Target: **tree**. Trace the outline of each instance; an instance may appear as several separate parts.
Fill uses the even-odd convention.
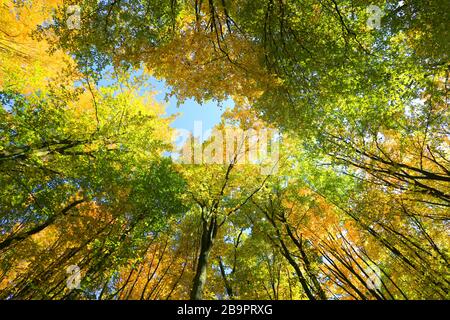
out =
[[[450,196],[448,79],[449,75],[447,1],[374,1],[369,5],[360,1],[187,0],[179,1],[120,0],[88,1],[0,1],[0,193],[0,298],[98,299],[448,299],[448,211]],[[225,111],[221,121],[205,140],[188,137],[175,161],[166,155],[178,152],[172,145],[173,130],[149,83],[150,76],[163,80],[180,103],[191,97],[200,102],[232,98],[236,107]],[[68,267],[79,266],[82,276],[80,287],[72,290],[66,285]],[[277,129],[273,140],[258,134]],[[76,18],[79,26],[68,23]]]

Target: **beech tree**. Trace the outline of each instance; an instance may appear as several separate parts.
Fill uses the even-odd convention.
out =
[[[371,1],[341,0],[311,1],[239,0],[187,0],[165,1],[136,0],[0,1],[0,299],[348,299],[448,299],[450,175],[448,84],[450,70],[448,0]],[[180,146],[174,144],[173,116],[169,116],[151,84],[154,79],[163,80],[168,90],[167,99],[174,97],[179,105],[191,98],[200,103],[233,99],[234,107],[226,110],[206,139],[190,137]],[[271,140],[257,135],[270,129],[278,133]],[[79,270],[78,284],[71,286],[73,268]],[[227,141],[227,134],[239,129],[242,134]],[[267,163],[257,156],[277,155]]]

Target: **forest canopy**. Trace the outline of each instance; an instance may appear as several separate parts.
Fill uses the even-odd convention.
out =
[[[167,300],[171,299],[278,300],[372,300],[449,299],[450,145],[449,113],[450,37],[449,0],[63,0],[0,0],[0,299],[107,299]],[[178,104],[233,101],[233,107],[225,109],[213,129],[201,139],[188,132],[182,134],[172,126],[177,114],[166,115],[167,106],[151,83],[154,79],[165,82],[168,99],[175,98]]]

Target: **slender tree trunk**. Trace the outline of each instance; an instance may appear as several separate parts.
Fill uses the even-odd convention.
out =
[[[227,278],[227,276],[225,271],[225,267],[221,258],[222,257],[218,257],[219,265],[221,274],[224,281],[224,283],[227,295],[228,295],[229,299],[233,300],[233,292],[232,287]]]
[[[27,231],[22,232],[12,236],[8,237],[0,243],[0,251],[8,247],[13,244],[21,241],[26,239],[31,236],[38,233],[46,228],[50,225],[54,223],[57,218],[65,215],[73,208],[77,206],[77,205],[86,201],[85,199],[82,199],[74,201],[61,210],[61,212],[50,217],[45,221],[41,224],[34,227]]]
[[[315,288],[315,290],[319,298],[323,300],[327,300],[327,296],[322,288],[317,276],[312,269],[311,264],[307,255],[303,247],[303,240],[301,239],[297,239],[294,235],[292,231],[286,221],[286,223],[285,228],[289,236],[299,250],[301,254],[302,259],[304,263],[305,270],[308,276],[312,282]]]
[[[203,291],[206,281],[207,273],[207,269],[209,257],[213,244],[216,234],[218,225],[215,217],[214,216],[208,224],[208,220],[203,220],[202,236],[201,240],[200,253],[198,259],[196,271],[193,281],[193,285],[190,297],[191,300],[202,300]]]
[[[303,289],[309,300],[316,300],[316,299],[311,290],[299,266],[292,257],[290,252],[283,241],[282,241],[280,236],[278,236],[281,247],[283,251],[282,253],[294,269],[299,279],[299,281]]]

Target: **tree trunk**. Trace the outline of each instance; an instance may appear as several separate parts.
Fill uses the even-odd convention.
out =
[[[232,287],[227,278],[226,272],[225,271],[225,267],[222,261],[221,257],[218,257],[220,271],[223,279],[227,295],[228,295],[229,299],[233,300],[233,292]]]
[[[208,220],[203,220],[202,236],[201,241],[200,252],[199,256],[195,275],[193,281],[193,285],[190,297],[191,300],[201,300],[203,293],[203,289],[206,282],[208,261],[210,252],[216,235],[218,225],[215,217],[213,217],[208,225]]]
[[[22,232],[16,235],[10,236],[1,242],[0,243],[0,252],[4,249],[17,242],[19,242],[33,235],[38,233],[46,228],[50,225],[55,222],[58,217],[66,215],[71,209],[77,206],[77,205],[86,201],[85,199],[81,199],[73,202],[66,206],[61,212],[50,217],[45,221],[41,224],[34,227],[27,231]]]

